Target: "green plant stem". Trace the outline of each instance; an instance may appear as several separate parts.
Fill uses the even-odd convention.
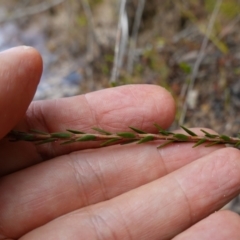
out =
[[[207,132],[203,130],[204,136],[199,136],[185,127],[182,127],[188,134],[174,133],[161,129],[158,125],[154,125],[158,128],[159,132],[158,134],[146,133],[144,131],[134,128],[130,128],[135,132],[125,132],[111,133],[102,129],[92,128],[99,133],[84,133],[77,130],[68,130],[64,132],[47,133],[36,131],[24,132],[12,130],[6,137],[11,141],[28,141],[33,142],[37,144],[42,144],[50,142],[58,142],[61,144],[71,144],[75,142],[80,142],[95,141],[100,142],[98,146],[105,146],[117,144],[125,144],[135,142],[139,144],[147,142],[159,140],[163,141],[159,148],[171,143],[182,142],[190,142],[195,143],[194,147],[204,144],[206,146],[210,146],[220,144],[229,144],[238,147],[240,144],[240,138],[229,137],[224,135],[214,135]]]

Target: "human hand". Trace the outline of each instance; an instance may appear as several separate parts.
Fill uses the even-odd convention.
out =
[[[226,211],[213,212],[219,209],[240,192],[240,166],[238,150],[217,146],[209,148],[199,147],[192,150],[191,143],[172,144],[160,150],[156,149],[157,143],[136,144],[78,151],[87,147],[95,147],[97,143],[84,143],[61,146],[55,143],[38,146],[24,142],[10,143],[4,138],[0,144],[0,239],[59,239],[138,239],[146,240],[159,239],[202,239],[240,239],[240,220],[237,214]],[[154,131],[153,123],[157,123],[165,128],[170,125],[174,117],[174,102],[169,93],[160,87],[148,85],[138,85],[113,88],[71,98],[34,102],[28,107],[36,89],[42,70],[42,63],[39,55],[34,49],[19,47],[0,54],[0,86],[1,90],[0,103],[1,116],[0,121],[0,138],[14,127],[21,130],[37,129],[52,132],[73,128],[88,132],[94,125],[114,132],[127,130],[129,125],[149,131]]]

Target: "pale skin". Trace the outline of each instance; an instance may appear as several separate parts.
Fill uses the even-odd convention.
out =
[[[229,211],[219,210],[240,192],[240,154],[238,150],[221,146],[191,148],[191,143],[172,144],[160,150],[156,149],[157,143],[150,143],[139,145],[112,146],[100,149],[96,148],[96,143],[66,145],[60,147],[57,143],[38,146],[26,142],[10,143],[5,139],[0,141],[0,240],[5,239],[37,240],[42,239],[85,239],[90,240],[94,239],[157,240],[171,239],[178,240],[189,239],[193,240],[228,239],[234,240],[240,239],[240,219],[238,215]],[[19,47],[0,53],[0,109],[1,113],[0,124],[0,138],[4,137],[11,129],[28,130],[32,128],[50,132],[62,131],[68,128],[91,132],[91,127],[96,126],[114,132],[127,130],[129,125],[148,131],[154,132],[153,122],[165,128],[171,125],[175,114],[174,102],[170,94],[164,89],[158,86],[144,85],[126,86],[108,89],[70,98],[46,101],[31,102],[42,72],[42,61],[38,52],[32,48]],[[79,151],[86,147],[94,147],[90,150]]]

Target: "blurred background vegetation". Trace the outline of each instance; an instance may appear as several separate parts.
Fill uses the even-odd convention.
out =
[[[70,96],[100,89],[119,85],[141,83],[161,85],[169,90],[176,100],[177,110],[176,120],[172,127],[178,127],[179,123],[188,126],[203,126],[213,128],[217,131],[227,134],[236,135],[239,130],[240,84],[240,48],[239,44],[240,36],[239,30],[240,22],[240,0],[154,0],[150,1],[140,0],[47,0],[2,0],[0,4],[0,51],[21,44],[30,45],[38,49],[44,59],[44,72],[35,99],[53,98]]]
[[[118,85],[139,83],[156,84],[167,88],[175,98],[178,109],[174,128],[180,123],[189,126],[205,126],[227,134],[235,134],[239,128],[238,109],[240,105],[240,84],[238,80],[240,75],[239,19],[240,5],[238,0],[183,0],[179,1],[167,0],[152,0],[151,2],[143,0],[44,0],[2,0],[0,11],[0,50],[22,44],[33,46],[39,50],[44,60],[44,72],[35,99],[42,99],[69,96]]]
[[[188,127],[209,127],[220,133],[236,136],[239,132],[240,86],[240,0],[153,0],[149,1],[141,0],[7,0],[0,0],[0,50],[23,44],[37,48],[44,58],[44,72],[34,100],[51,98],[66,97],[118,85],[142,83],[161,85],[170,91],[176,100],[177,112],[176,119],[171,128],[176,128],[183,124]],[[240,212],[239,205],[235,204],[236,211]]]

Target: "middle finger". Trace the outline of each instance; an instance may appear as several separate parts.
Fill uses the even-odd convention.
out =
[[[200,147],[196,149],[191,148],[192,144],[185,143],[183,144],[175,144],[159,150],[156,148],[156,144],[135,145],[121,146],[114,146],[103,149],[77,152],[48,161],[2,178],[0,183],[0,210],[1,214],[0,219],[0,225],[4,222],[4,227],[11,236],[17,238],[28,231],[48,222],[57,217],[82,207],[112,198],[132,189],[157,179],[179,168],[192,161],[220,148],[220,146],[209,148]],[[26,228],[19,227],[23,225]]]

